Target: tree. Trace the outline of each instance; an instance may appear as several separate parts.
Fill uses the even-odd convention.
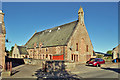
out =
[[[106,54],[111,54],[112,56],[112,50],[110,50],[106,52],[108,53]]]
[[[5,46],[5,52],[8,53],[9,53],[9,52]]]
[[[12,46],[10,51],[9,52],[9,56],[12,56],[12,52],[14,48],[14,46]]]

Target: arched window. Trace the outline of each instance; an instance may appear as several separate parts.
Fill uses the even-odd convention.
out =
[[[88,52],[88,45],[86,45],[86,52]]]
[[[44,56],[43,54],[43,58],[44,60]]]
[[[52,60],[52,55],[48,55],[50,56],[50,60]]]
[[[71,60],[75,60],[73,58],[74,56],[72,53]]]
[[[46,54],[46,58],[48,58],[48,54]]]
[[[81,40],[80,49],[81,47],[81,51],[82,55],[86,50],[85,49],[85,42],[83,37]]]
[[[17,57],[18,59],[18,55],[17,53]]]
[[[78,43],[76,43],[76,51],[78,51]]]
[[[14,57],[15,59],[15,55],[14,53]]]

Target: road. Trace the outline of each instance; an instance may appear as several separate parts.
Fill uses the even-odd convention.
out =
[[[102,68],[98,67],[89,66],[81,65],[77,65],[79,66],[75,66],[77,67],[71,71],[73,72],[70,72],[79,76],[79,77],[86,78],[118,78],[118,74],[120,77],[119,72],[120,74],[120,67],[119,69],[118,65],[114,65],[110,66],[112,65],[105,67],[100,67]]]
[[[71,75],[77,75],[78,78],[118,78],[118,76],[120,72],[120,67],[119,69],[118,65],[116,65],[108,67],[109,66],[105,67],[101,67],[103,68],[98,67],[86,66],[83,64],[79,65],[77,65],[76,68],[75,68],[70,72],[68,72],[70,76]],[[32,65],[23,65],[19,67],[13,69],[14,72],[15,70],[15,73],[11,76],[7,78],[32,78],[37,79],[37,77],[40,77],[35,75],[36,72],[38,72],[36,71],[40,69],[39,65],[34,66]],[[111,65],[113,65],[112,63]]]
[[[118,78],[118,73],[113,71],[109,71],[102,69],[100,70],[98,70],[84,73],[78,74],[76,74],[83,78]]]

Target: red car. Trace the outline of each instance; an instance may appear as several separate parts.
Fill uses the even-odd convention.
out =
[[[90,58],[90,60],[86,62],[86,65],[90,65],[100,67],[101,64],[105,64],[105,61],[103,59],[99,58]]]

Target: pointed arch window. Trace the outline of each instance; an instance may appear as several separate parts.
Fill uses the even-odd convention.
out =
[[[78,43],[76,43],[76,51],[78,51]]]
[[[88,45],[86,45],[86,52],[88,52]]]

